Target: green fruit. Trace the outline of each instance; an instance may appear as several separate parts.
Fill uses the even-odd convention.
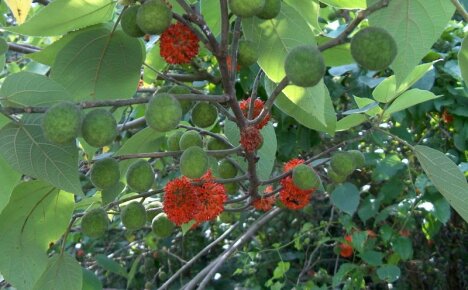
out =
[[[111,188],[119,182],[120,176],[119,164],[118,161],[112,158],[105,158],[95,162],[91,169],[90,174],[90,178],[92,183],[96,188],[101,189],[107,189]]]
[[[209,126],[213,125],[216,120],[217,120],[218,114],[217,108],[213,105],[209,103],[204,102],[200,102],[196,104],[192,111],[191,116],[192,123],[196,126],[203,128],[209,127]]]
[[[239,189],[239,184],[237,183],[226,183],[225,185],[224,183],[225,190],[226,188],[226,193],[233,195],[237,193]]]
[[[152,230],[157,236],[162,238],[169,237],[174,229],[175,225],[170,221],[165,213],[159,213],[152,221]]]
[[[355,166],[354,159],[353,155],[347,152],[338,152],[334,154],[333,154],[330,165],[334,172],[335,172],[339,175],[348,177],[347,176],[349,175],[354,171],[356,167]]]
[[[182,109],[180,104],[178,100],[171,95],[166,93],[158,93],[152,98],[148,104],[145,114],[146,121],[148,126],[158,131],[163,132],[169,131],[175,129],[179,123],[182,117]]]
[[[261,12],[265,4],[265,0],[230,0],[229,3],[229,7],[232,13],[237,16],[242,17],[251,17]]]
[[[122,209],[121,214],[121,220],[124,226],[129,230],[137,230],[141,228],[145,225],[147,219],[145,206],[139,202],[134,201],[128,204]]]
[[[255,43],[251,41],[245,40],[241,40],[240,42],[239,40],[238,57],[238,64],[243,67],[247,67],[252,65],[257,62],[257,61],[259,57],[259,53]]]
[[[158,94],[160,92],[166,92],[174,95],[181,94],[189,94],[191,93],[190,89],[184,86],[176,85],[174,86],[166,86],[162,87],[158,90]],[[192,108],[193,104],[194,103],[190,100],[179,100],[179,101],[181,105],[183,114],[186,114]]]
[[[236,176],[238,171],[236,167],[228,160],[227,161],[226,159],[221,161],[218,167],[218,172],[220,177],[223,178],[227,179],[228,178],[232,178]]]
[[[42,120],[42,127],[44,135],[47,139],[54,143],[61,144],[71,143],[78,135],[81,127],[81,111],[79,107],[69,102],[63,102],[50,107],[46,112]]]
[[[161,271],[158,276],[158,278],[162,281],[163,281],[167,280],[168,276],[166,272],[162,271]]]
[[[96,109],[86,114],[83,120],[81,129],[84,140],[90,145],[96,147],[102,147],[111,144],[117,135],[117,123],[113,115],[108,110],[102,109]]]
[[[145,34],[140,28],[137,24],[137,15],[139,8],[139,6],[134,6],[127,8],[122,14],[120,23],[121,23],[122,30],[128,35],[132,37],[141,37],[145,35]]]
[[[100,237],[104,235],[108,228],[109,222],[106,211],[101,208],[97,208],[89,211],[82,217],[81,224],[81,230],[83,234],[92,238],[96,238]]]
[[[320,179],[313,169],[308,166],[304,164],[300,164],[293,169],[292,175],[292,179],[295,186],[303,190],[308,190],[319,187],[320,185]]]
[[[168,137],[167,142],[167,147],[169,151],[179,151],[180,149],[179,143],[181,138],[184,133],[181,131],[176,131]]]
[[[150,204],[149,205],[146,210],[147,221],[150,222],[151,222],[156,215],[162,212],[163,212],[163,205],[162,203],[158,201],[155,201]]]
[[[345,181],[347,177],[347,175],[340,175],[334,171],[332,170],[334,169],[329,169],[328,171],[328,175],[331,181],[335,183],[341,183]]]
[[[160,34],[166,30],[169,26],[171,22],[172,18],[172,13],[171,9],[166,6],[162,1],[158,0],[150,0],[141,5],[139,9],[137,14],[136,21],[138,25],[142,31],[148,34]]]
[[[155,178],[154,172],[152,167],[148,161],[144,160],[138,160],[129,167],[126,174],[127,184],[132,191],[139,192],[144,192],[149,190],[152,186],[154,182]]]
[[[229,148],[229,146],[228,145],[217,138],[214,138],[210,136],[207,143],[207,149],[210,150],[224,150]]]
[[[309,45],[303,45],[294,48],[289,52],[285,60],[284,69],[289,80],[295,85],[303,87],[312,87],[319,83],[325,73],[326,67],[322,56],[317,47]]]
[[[356,168],[360,168],[364,166],[365,164],[365,157],[363,153],[357,150],[349,150],[348,153],[349,153],[353,156],[354,160],[355,169]]]
[[[183,175],[189,178],[199,178],[203,176],[206,172],[208,170],[209,164],[208,156],[202,148],[197,146],[192,146],[184,151],[180,159],[180,170]]]
[[[195,146],[202,147],[203,143],[201,135],[196,131],[186,131],[181,137],[179,142],[179,146],[180,150],[185,150],[190,147]]]
[[[265,0],[265,4],[263,8],[260,13],[257,14],[257,18],[258,17],[265,20],[275,18],[279,13],[281,9],[281,0]]]
[[[397,54],[397,46],[395,41],[393,38],[385,29],[376,27],[369,27],[361,30],[352,37],[350,47],[352,56],[357,63],[366,69],[379,71],[388,67],[393,61]]]
[[[5,55],[9,48],[7,41],[4,38],[0,38],[0,55]]]

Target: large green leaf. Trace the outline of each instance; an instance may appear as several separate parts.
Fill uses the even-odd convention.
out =
[[[1,183],[0,190],[0,214],[8,203],[11,194],[14,188],[21,178],[21,174],[13,169],[4,158],[0,155],[0,185]]]
[[[453,161],[446,156],[441,152],[425,146],[418,145],[414,147],[414,152],[422,167],[425,172],[434,185],[439,191],[448,201],[451,205],[460,215],[464,220],[468,222],[468,185],[465,177]]]
[[[103,254],[97,254],[95,258],[98,265],[107,271],[114,273],[123,277],[126,278],[128,277],[128,274],[125,268],[117,262]]]
[[[372,26],[378,26],[387,30],[394,38],[397,44],[398,49],[398,53],[392,67],[396,75],[397,84],[401,84],[420,61],[427,53],[433,44],[438,38],[453,15],[455,9],[450,1],[442,0],[392,0],[386,8],[377,11],[369,16],[369,21]]]
[[[141,42],[137,39],[128,36],[120,30],[113,33],[108,28],[100,28],[87,31],[78,35],[65,45],[57,55],[56,59],[52,67],[51,78],[60,83],[74,96],[76,100],[115,99],[119,98],[123,99],[132,97],[136,91],[140,75],[140,70],[144,59],[144,55]]]
[[[441,95],[437,96],[429,91],[417,89],[414,89],[407,91],[400,96],[386,109],[384,114],[388,116],[394,113],[408,108],[421,103],[438,98]]]
[[[344,183],[335,188],[331,195],[331,201],[334,206],[346,213],[353,215],[356,211],[358,207],[360,199],[360,194],[358,188],[354,184],[348,183]]]
[[[75,258],[66,253],[56,255],[50,258],[46,269],[38,281],[34,286],[33,290],[42,290],[46,289],[61,290],[82,290],[83,275],[80,264],[76,260]]]
[[[386,281],[390,283],[395,281],[398,280],[401,275],[401,271],[399,267],[394,265],[386,264],[384,265],[383,265],[377,269],[377,274],[380,279]]]
[[[14,27],[5,27],[6,30],[21,34],[35,36],[52,36],[65,34],[70,31],[111,20],[113,13],[115,1],[109,0],[55,0],[49,4],[22,25]]]
[[[99,279],[94,273],[87,269],[83,268],[82,271],[83,275],[82,286],[82,290],[102,290],[103,288],[101,283]]]
[[[367,7],[367,3],[366,0],[320,0],[320,2],[327,4],[334,7],[346,9],[359,8],[365,8]]]
[[[47,106],[63,100],[70,100],[71,98],[70,94],[63,88],[63,86],[51,79],[45,76],[24,71],[19,73],[8,75],[0,89],[0,101],[5,106],[15,107],[36,106]]]
[[[0,153],[7,162],[14,168],[26,175],[47,181],[57,187],[75,194],[82,194],[81,186],[79,181],[78,162],[78,151],[75,144],[61,145],[57,145],[49,142],[43,135],[41,126],[37,124],[19,124],[11,123],[0,129]]]
[[[3,253],[0,257],[0,271],[7,281],[20,290],[30,290],[44,271],[48,264],[46,252],[51,242],[55,242],[65,231],[72,216],[74,205],[73,195],[60,191],[41,181],[32,181],[19,184],[14,190],[9,203],[0,215],[0,248]]]
[[[146,58],[145,63],[149,65],[152,69],[146,66],[144,66],[143,80],[147,83],[153,83],[157,78],[157,74],[154,70],[162,71],[167,64],[160,54],[160,49],[159,45],[155,44],[149,51],[146,56]]]
[[[200,6],[201,8],[201,12],[207,24],[212,32],[214,36],[218,36],[220,34],[221,30],[221,22],[220,3],[219,1],[207,0],[201,0]]]
[[[313,0],[285,0],[285,4],[286,3],[295,9],[301,14],[303,18],[307,23],[313,30],[318,32],[323,31],[319,24],[318,19],[320,10],[320,6],[318,2]]]
[[[465,82],[465,84],[468,84],[468,36],[466,36],[463,41],[462,44],[461,48],[458,55],[459,64],[462,76]]]
[[[359,125],[368,120],[367,116],[363,114],[353,114],[344,117],[337,122],[336,131],[344,131]]]

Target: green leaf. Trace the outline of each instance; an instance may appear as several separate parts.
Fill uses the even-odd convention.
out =
[[[333,288],[337,287],[346,276],[355,269],[357,268],[357,265],[349,263],[345,263],[341,265],[339,269],[333,277],[332,283],[333,287]]]
[[[354,249],[359,252],[363,252],[364,250],[365,244],[367,240],[368,236],[367,232],[365,231],[357,231],[352,234],[352,242],[351,242]]]
[[[466,85],[468,84],[468,36],[466,36],[463,41],[458,55],[459,67],[460,67],[461,73]]]
[[[425,172],[434,185],[439,191],[448,201],[451,205],[460,215],[464,220],[468,222],[468,185],[465,177],[453,161],[440,151],[421,145],[416,145],[414,152],[422,167]]]
[[[380,279],[390,283],[396,281],[401,276],[401,272],[398,266],[392,265],[387,264],[382,266],[377,269],[377,274]]]
[[[364,252],[359,256],[361,257],[363,261],[372,266],[378,266],[382,264],[382,260],[384,256],[384,254],[383,253],[371,250],[369,250]]]
[[[350,48],[350,44],[346,43],[341,45],[335,46],[322,52],[323,57],[327,66],[334,67],[341,66],[354,63],[355,62],[351,55]],[[324,38],[320,38],[320,44],[330,40],[330,38],[323,37]]]
[[[358,188],[354,184],[348,183],[343,183],[334,189],[331,195],[331,201],[334,206],[346,213],[353,215],[357,209],[359,204],[360,196]]]
[[[74,196],[58,190],[43,181],[32,181],[19,184],[14,190],[9,203],[0,215],[0,247],[5,254],[0,255],[0,271],[7,281],[19,290],[30,290],[43,273],[48,263],[46,252],[51,242],[55,242],[65,231],[72,216],[74,205]]]
[[[320,0],[320,2],[324,3],[331,6],[344,9],[354,9],[358,8],[362,9],[367,8],[367,5],[366,0]]]
[[[95,257],[97,264],[105,270],[123,277],[127,279],[128,275],[124,267],[115,261],[102,254],[99,254],[95,256]]]
[[[289,269],[290,268],[290,264],[289,262],[285,262],[281,261],[279,262],[278,262],[277,266],[274,271],[273,274],[273,278],[275,279],[279,279],[283,278],[286,273]]]
[[[320,10],[320,6],[318,2],[313,0],[309,1],[285,0],[285,3],[294,8],[302,17],[307,23],[312,30],[319,32],[323,31],[318,21],[319,14]]]
[[[139,255],[133,262],[128,275],[127,284],[127,289],[130,289],[130,287],[135,277],[135,275],[138,269],[138,265],[139,265],[141,260],[144,256],[143,255]]]
[[[393,243],[393,250],[399,255],[402,260],[408,260],[412,258],[413,254],[413,248],[411,240],[405,237],[397,237]]]
[[[445,198],[440,198],[433,202],[434,208],[434,215],[437,219],[438,220],[444,224],[445,224],[449,221],[451,214],[450,204],[449,204]]]
[[[10,198],[12,192],[17,183],[19,182],[22,175],[18,172],[14,170],[4,158],[0,155],[0,185],[1,183],[0,190],[0,214],[7,205]]]
[[[405,165],[398,156],[393,154],[394,155],[390,155],[386,156],[383,160],[380,160],[375,169],[372,173],[372,179],[375,181],[381,181],[388,180],[398,173],[398,171],[402,170],[405,166]]]
[[[103,290],[102,285],[100,281],[96,275],[92,272],[87,269],[83,268],[82,269],[83,278],[82,283],[82,290]]]
[[[196,222],[195,220],[192,220],[188,222],[181,225],[182,234],[185,235],[191,228]]]
[[[45,76],[24,71],[19,73],[8,75],[0,89],[0,98],[2,105],[10,107],[44,106],[47,106],[65,100],[70,100],[71,98],[70,94],[63,88],[63,86],[51,79]]]
[[[353,114],[344,117],[337,122],[336,129],[337,132],[341,131],[345,131],[357,126],[368,120],[367,116],[363,114]]]
[[[429,71],[433,68],[433,63],[427,63],[416,66],[416,67],[397,88],[396,83],[395,76],[393,75],[387,78],[383,81],[374,89],[373,93],[374,99],[382,103],[386,103],[389,102],[397,97],[407,90],[420,79]]]
[[[147,83],[152,83],[156,81],[157,77],[157,73],[153,69],[157,70],[158,71],[162,71],[167,64],[160,54],[160,48],[158,44],[155,44],[149,51],[146,56],[146,58],[145,63],[149,65],[152,69],[146,66],[144,66],[143,80]]]
[[[220,3],[219,1],[205,0],[201,0],[200,7],[201,5],[201,12],[208,26],[212,32],[215,37],[216,37],[220,34],[221,30],[221,14]]]
[[[57,145],[49,142],[43,135],[42,129],[39,124],[19,124],[11,123],[0,129],[0,153],[9,164],[18,171],[27,175],[47,181],[56,187],[75,194],[82,194],[81,184],[79,180],[78,163],[78,150],[75,144],[61,145]]]
[[[115,1],[109,0],[93,0],[89,1],[81,0],[55,0],[49,4],[23,24],[15,27],[4,27],[5,30],[25,35],[36,36],[53,36],[65,34],[67,32],[111,20],[113,13]]]
[[[113,34],[108,28],[98,28],[81,33],[68,42],[57,55],[56,59],[51,69],[51,78],[64,86],[69,93],[73,95],[77,101],[103,99],[126,99],[132,97],[136,91],[140,76],[141,66],[145,57],[142,48],[142,44],[138,39],[130,37],[121,31],[115,31]]]
[[[394,38],[397,44],[398,52],[395,60],[391,66],[395,73],[398,86],[402,83],[420,61],[427,53],[443,31],[453,15],[455,9],[450,1],[442,0],[394,0],[389,2],[389,6],[384,9],[379,10],[369,16],[369,21],[372,26],[378,26],[387,30]]]
[[[370,116],[376,116],[376,115],[381,113],[382,111],[382,109],[378,106],[379,105],[375,106],[375,101],[371,99],[367,98],[362,98],[354,96],[354,99],[359,109],[367,109],[369,110],[365,110],[365,114],[369,115]]]
[[[56,255],[49,259],[47,267],[45,271],[42,275],[39,280],[34,286],[33,290],[53,289],[54,290],[82,290],[82,282],[83,278],[80,264],[77,262],[75,258],[66,253],[57,255]]]
[[[413,89],[405,92],[400,96],[385,110],[384,115],[389,116],[393,113],[406,109],[418,104],[441,97],[437,96],[429,91],[422,90],[418,89]]]

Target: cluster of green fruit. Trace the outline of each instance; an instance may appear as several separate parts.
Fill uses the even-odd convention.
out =
[[[49,141],[58,144],[68,144],[75,140],[80,134],[89,145],[96,147],[102,147],[111,144],[117,135],[117,122],[111,113],[104,109],[96,109],[89,112],[83,117],[81,108],[70,102],[62,102],[50,107],[45,113],[42,119],[42,127],[44,135]]]
[[[281,7],[281,0],[229,0],[229,8],[233,14],[239,17],[251,17],[256,16],[262,19],[266,20],[274,18],[280,13]]]
[[[328,171],[328,175],[331,181],[336,183],[340,183],[344,182],[347,178],[355,169],[363,167],[365,164],[365,156],[360,151],[356,150],[350,150],[348,151],[342,151],[336,153],[332,155],[330,163],[330,167]]]
[[[128,35],[134,37],[141,37],[147,34],[160,34],[166,30],[171,23],[172,17],[172,10],[167,4],[160,0],[149,0],[151,1],[146,1],[141,5],[137,5],[129,7],[121,14],[121,26],[123,31]],[[127,5],[132,4],[131,1],[125,1],[123,4]]]
[[[164,238],[170,236],[175,226],[168,218],[166,214],[162,212],[162,204],[156,201],[148,205],[147,209],[142,203],[134,201],[122,207],[120,214],[122,224],[130,231],[138,230],[144,227],[147,222],[151,222],[151,230],[159,237]],[[102,208],[95,208],[85,213],[81,221],[81,230],[84,235],[93,238],[98,238],[103,236],[109,228],[109,219],[106,211]]]

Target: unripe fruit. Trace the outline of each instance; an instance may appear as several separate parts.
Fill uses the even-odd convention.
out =
[[[158,93],[161,93],[166,92],[174,95],[181,94],[190,94],[191,92],[188,88],[180,85],[176,85],[174,86],[167,86],[161,87],[158,91]],[[178,100],[181,105],[182,109],[182,113],[185,114],[192,108],[193,104],[194,103],[190,100]]]
[[[280,13],[281,7],[281,0],[265,0],[265,4],[263,8],[260,13],[257,14],[257,18],[258,17],[265,20],[274,18]]]
[[[179,143],[181,138],[184,133],[181,131],[177,131],[168,137],[167,142],[167,147],[169,151],[179,151],[180,149]]]
[[[138,25],[142,31],[148,34],[160,34],[169,27],[172,19],[172,11],[168,8],[166,4],[159,0],[150,0],[141,5],[138,11],[136,20]]]
[[[97,208],[89,211],[82,217],[81,224],[81,230],[83,234],[92,238],[97,238],[103,236],[108,228],[109,221],[105,210],[101,208]]]
[[[397,46],[395,41],[392,36],[385,29],[376,27],[368,27],[361,30],[352,37],[350,47],[352,56],[357,63],[366,69],[379,71],[388,67],[394,60],[397,54]]]
[[[326,67],[322,56],[317,47],[308,45],[303,45],[294,48],[289,52],[285,60],[284,69],[289,80],[295,85],[303,87],[312,87],[319,83],[325,73]]]
[[[225,185],[224,183],[225,190],[226,188],[226,193],[233,195],[237,193],[239,189],[239,184],[237,183],[226,183]]]
[[[365,157],[363,153],[357,150],[349,150],[348,153],[349,153],[353,156],[355,168],[360,168],[364,166],[365,164]]]
[[[203,102],[199,102],[193,109],[191,115],[191,120],[194,125],[203,128],[209,127],[209,126],[213,125],[216,120],[217,120],[218,114],[217,108],[213,105],[209,103]]]
[[[145,225],[146,221],[146,211],[144,205],[139,202],[134,201],[128,204],[122,209],[121,216],[121,220],[124,226],[129,230],[137,230],[141,228]]]
[[[145,34],[140,28],[137,24],[136,20],[137,18],[137,13],[139,9],[139,6],[133,6],[128,8],[122,13],[122,14],[120,23],[123,31],[128,35],[132,37],[141,37],[145,35]]]
[[[242,17],[250,17],[254,16],[260,12],[261,12],[265,4],[265,0],[230,0],[229,3],[229,7],[232,13],[237,16]]]
[[[202,147],[203,143],[202,138],[198,132],[191,130],[193,131],[186,131],[181,137],[179,142],[179,146],[180,150],[185,150],[190,147],[195,146]]]
[[[149,162],[145,160],[138,160],[129,167],[126,174],[127,184],[132,191],[139,192],[143,192],[147,191],[152,187],[155,177],[153,169]]]
[[[113,142],[118,133],[117,130],[117,123],[113,115],[108,111],[104,109],[96,109],[88,113],[87,113],[83,120],[81,129],[84,140],[90,145],[96,147],[102,147],[108,145]]]
[[[242,67],[248,67],[256,63],[259,57],[259,53],[255,43],[251,41],[247,40],[241,40],[240,42],[239,40],[238,57],[238,64]]]
[[[221,150],[228,149],[229,147],[228,145],[217,138],[214,138],[210,136],[207,143],[207,149],[210,150]]]
[[[222,160],[219,165],[218,168],[219,177],[227,179],[228,178],[232,178],[236,176],[238,171],[236,167],[228,160]]]
[[[347,177],[347,175],[340,175],[334,171],[332,170],[334,169],[329,169],[328,171],[328,175],[331,181],[335,183],[341,183],[345,181]]]
[[[168,218],[166,214],[164,213],[160,213],[153,219],[152,224],[152,230],[158,237],[165,238],[170,236],[175,226]]]
[[[355,166],[354,159],[353,155],[347,152],[338,152],[334,154],[333,153],[330,164],[333,171],[342,176],[347,176],[352,173],[355,169],[356,168]]]
[[[152,222],[153,218],[158,214],[162,212],[163,212],[163,205],[162,203],[158,201],[155,201],[150,204],[149,205],[146,210],[147,220],[148,222]]]
[[[175,129],[179,123],[182,117],[182,109],[180,103],[171,94],[163,93],[154,95],[148,104],[145,114],[145,118],[148,126],[158,131],[163,132],[169,131]]]
[[[201,177],[205,174],[208,169],[209,165],[209,160],[207,155],[203,149],[196,146],[192,146],[184,151],[180,159],[180,170],[182,174],[187,177],[192,179]]]
[[[112,158],[105,158],[95,162],[92,167],[90,173],[90,179],[92,183],[96,188],[101,189],[108,189],[112,187],[118,183],[120,178],[120,174],[119,165],[118,161]]]
[[[79,107],[69,102],[63,102],[52,106],[45,113],[42,120],[42,128],[45,137],[53,143],[62,144],[70,143],[78,136],[81,125],[81,111]]]
[[[320,185],[320,179],[313,169],[308,166],[305,164],[300,164],[293,169],[292,175],[292,179],[295,186],[303,190],[308,190],[319,187]]]

